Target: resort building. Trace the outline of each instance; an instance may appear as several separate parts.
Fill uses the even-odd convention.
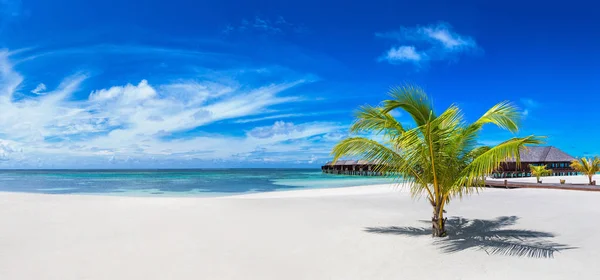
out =
[[[552,170],[552,176],[578,175],[576,171],[570,167],[571,162],[576,158],[552,146],[534,146],[521,149],[520,154],[520,164],[518,167],[515,159],[510,159],[502,163],[499,169],[492,173],[492,178],[506,178],[527,177],[531,177],[530,165],[546,165],[548,169]],[[328,162],[321,167],[322,173],[335,174],[351,175],[374,176],[380,176],[382,172],[377,172],[377,163],[362,160],[338,160],[335,164]]]
[[[321,167],[323,173],[334,174],[355,175],[372,176],[383,175],[375,171],[376,163],[363,160],[338,160],[335,164],[328,162]]]
[[[492,174],[492,177],[497,178],[531,177],[531,174],[529,165],[546,165],[547,169],[552,170],[552,176],[573,175],[577,175],[576,171],[570,167],[571,162],[575,159],[574,157],[553,146],[532,146],[520,150],[520,166],[517,166],[515,158],[510,159],[501,164],[500,168]]]

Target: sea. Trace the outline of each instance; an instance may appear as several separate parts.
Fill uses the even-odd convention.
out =
[[[293,190],[300,189],[333,188],[374,184],[381,184],[397,182],[395,178],[354,176],[324,174],[318,169],[187,169],[183,170],[0,170],[0,191],[54,194],[76,194],[130,196],[223,196],[241,194]]]

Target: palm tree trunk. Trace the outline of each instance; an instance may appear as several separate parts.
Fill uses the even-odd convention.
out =
[[[447,234],[445,228],[445,222],[446,222],[443,216],[443,211],[440,211],[440,205],[435,205],[432,220],[432,236],[435,237],[445,237]]]
[[[589,180],[589,184],[592,185],[592,180],[593,174],[589,174],[588,176]]]

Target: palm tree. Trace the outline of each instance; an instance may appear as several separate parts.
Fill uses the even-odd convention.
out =
[[[529,165],[532,175],[534,175],[536,177],[537,181],[537,183],[541,183],[540,177],[545,176],[552,174],[552,170],[550,170],[546,169],[546,165],[541,165],[537,166],[529,164],[531,165]]]
[[[600,172],[600,158],[596,156],[596,157],[589,159],[584,157],[584,158],[577,159],[572,161],[571,166],[571,167],[577,171],[582,173],[588,176],[589,180],[589,184],[591,185],[593,184],[592,177],[598,172]]]
[[[539,137],[532,136],[510,139],[492,147],[478,147],[477,136],[485,124],[492,124],[515,133],[518,129],[517,123],[520,115],[514,106],[507,102],[503,102],[494,106],[475,122],[469,124],[464,121],[461,111],[456,105],[452,105],[439,115],[435,113],[426,93],[419,87],[405,86],[394,88],[390,91],[391,99],[384,101],[381,106],[376,107],[367,105],[360,108],[356,114],[356,120],[350,128],[351,133],[355,135],[339,142],[331,151],[335,161],[343,157],[357,157],[378,163],[377,170],[403,179],[409,186],[413,197],[425,195],[433,208],[432,225],[432,235],[439,237],[446,236],[444,209],[452,198],[476,191],[485,184],[484,178],[498,168],[501,162],[508,158],[515,158],[520,165],[519,149],[526,145],[542,143]],[[399,109],[405,111],[414,121],[414,128],[407,128],[392,116],[390,112]],[[378,141],[363,136],[367,133],[382,139]]]

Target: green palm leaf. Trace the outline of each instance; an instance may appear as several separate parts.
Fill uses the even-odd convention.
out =
[[[378,134],[384,132],[393,138],[401,135],[404,131],[404,129],[400,123],[392,116],[381,108],[366,105],[359,109],[356,114],[356,120],[349,130],[353,133],[370,132],[374,132]]]
[[[464,190],[470,190],[462,187],[467,186],[482,187],[481,183],[479,179],[483,176],[488,175],[498,168],[501,162],[511,158],[515,158],[518,166],[520,162],[519,150],[526,145],[537,145],[543,143],[540,137],[529,136],[522,138],[513,138],[491,148],[477,157],[467,166],[463,170],[461,178],[454,187],[458,189],[460,194]]]
[[[541,165],[537,166],[533,165],[529,165],[530,169],[532,175],[536,177],[538,183],[541,183],[540,177],[552,174],[552,170],[548,170],[545,165]]]
[[[571,166],[574,169],[579,172],[583,173],[583,174],[588,176],[590,185],[593,184],[593,177],[596,173],[600,172],[600,158],[598,157],[587,159],[589,158],[583,158],[577,159],[572,161]]]
[[[389,112],[396,109],[401,109],[407,112],[414,120],[418,127],[427,122],[432,112],[433,112],[432,107],[428,97],[421,88],[410,86],[405,86],[392,88],[389,94],[392,98],[383,102],[385,112]]]
[[[378,170],[400,177],[408,183],[414,196],[425,195],[434,208],[432,223],[435,236],[445,235],[443,214],[445,205],[454,197],[473,192],[484,185],[484,177],[496,170],[502,161],[513,157],[520,164],[519,150],[528,145],[542,144],[542,138],[534,136],[513,138],[493,147],[482,147],[477,144],[478,137],[484,125],[491,124],[511,132],[517,132],[520,114],[510,102],[502,102],[494,106],[473,123],[469,124],[465,122],[461,110],[456,105],[452,105],[439,115],[434,112],[430,99],[421,88],[413,86],[394,87],[390,92],[390,99],[383,102],[381,107],[362,106],[356,114],[356,120],[351,128],[351,133],[364,135],[370,133],[382,138],[380,141],[354,136],[339,142],[333,149],[334,162],[343,157],[354,157],[376,162]],[[412,118],[415,124],[412,129],[407,129],[389,113],[394,110],[402,110]]]

